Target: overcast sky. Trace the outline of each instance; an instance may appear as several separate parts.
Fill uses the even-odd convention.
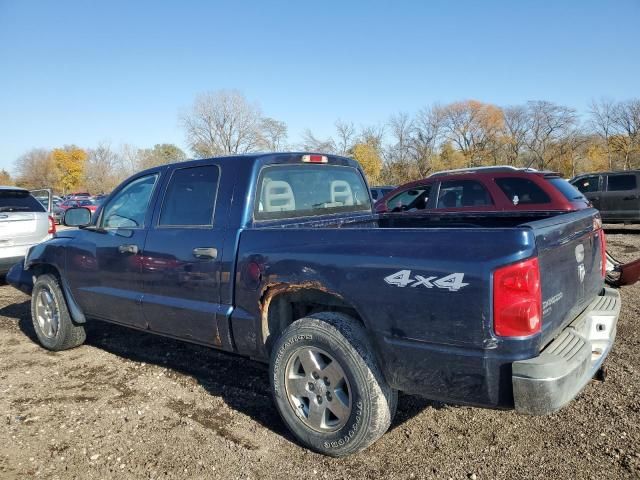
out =
[[[0,168],[12,169],[18,156],[33,147],[50,148],[67,144],[91,147],[102,141],[148,147],[158,143],[175,143],[186,150],[184,136],[177,119],[179,112],[188,107],[198,92],[225,88],[240,89],[250,100],[258,102],[266,115],[285,121],[289,127],[289,141],[295,144],[306,127],[321,137],[332,133],[334,121],[339,118],[361,125],[383,123],[390,114],[401,111],[413,112],[427,104],[472,98],[501,105],[522,103],[538,98],[573,106],[583,113],[592,98],[608,97],[620,100],[640,96],[640,56],[639,52],[640,0],[586,1],[457,1],[445,2],[399,1],[270,1],[158,1],[0,1]]]

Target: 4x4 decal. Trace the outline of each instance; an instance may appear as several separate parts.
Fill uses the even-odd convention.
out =
[[[411,288],[417,287],[434,288],[434,287],[451,291],[456,291],[470,284],[463,282],[464,278],[464,273],[453,273],[443,277],[416,275],[412,278],[411,274],[411,270],[401,270],[384,278],[385,282],[391,285],[403,288],[408,286]]]

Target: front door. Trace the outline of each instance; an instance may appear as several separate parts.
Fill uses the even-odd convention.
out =
[[[604,197],[604,209],[607,215],[602,218],[620,221],[627,220],[636,220],[640,214],[640,191],[638,190],[637,175],[634,173],[607,174],[607,184],[606,193]]]
[[[148,230],[146,226],[150,218],[153,191],[158,179],[158,174],[149,174],[132,180],[121,188],[105,206],[96,225],[79,230],[74,240],[70,243],[67,258],[67,276],[72,293],[86,315],[143,328],[147,328],[142,312],[141,302],[142,292],[141,265],[142,252]]]
[[[218,330],[218,317],[224,314],[225,309],[220,305],[220,269],[224,236],[223,224],[228,202],[215,202],[221,169],[214,164],[176,169],[169,179],[162,203],[154,216],[153,226],[149,231],[142,260],[142,276],[144,284],[143,310],[150,329],[157,332],[221,347],[224,343]]]
[[[603,183],[601,177],[598,175],[592,175],[590,176],[581,177],[571,183],[590,201],[594,208],[600,210],[602,215],[606,215],[602,210],[602,198]]]

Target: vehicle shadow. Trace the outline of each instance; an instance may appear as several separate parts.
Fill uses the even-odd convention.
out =
[[[231,408],[252,418],[263,426],[293,442],[296,442],[282,421],[272,401],[268,372],[268,365],[233,354],[219,352],[213,349],[117,325],[99,321],[90,321],[85,343],[131,361],[157,365],[168,369],[180,375],[173,379],[192,386],[190,379],[181,377],[183,375],[193,379],[211,395],[219,397]],[[397,428],[429,407],[439,409],[445,405],[419,396],[400,394],[397,413],[390,430]],[[30,301],[11,304],[0,309],[0,315],[16,319],[20,330],[33,342],[38,343],[30,316]]]

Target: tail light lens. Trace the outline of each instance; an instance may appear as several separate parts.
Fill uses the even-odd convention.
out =
[[[48,235],[49,234],[55,234],[56,232],[56,226],[54,218],[51,216],[48,217],[49,223]]]
[[[516,337],[532,335],[541,331],[542,307],[539,263],[536,257],[531,259],[497,269],[494,273],[493,280],[493,289],[494,329],[496,334],[500,336]]]
[[[605,235],[604,230],[600,229],[599,232],[600,243],[601,253],[601,273],[603,278],[607,277],[606,276],[607,270],[606,245],[606,239]]]

